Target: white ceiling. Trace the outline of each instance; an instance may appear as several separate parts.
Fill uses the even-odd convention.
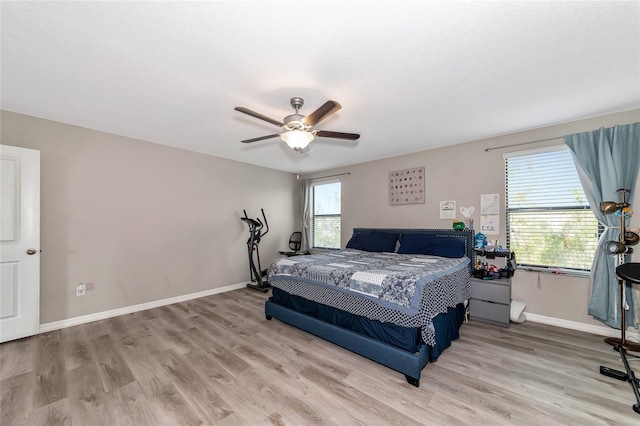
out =
[[[524,1],[385,1],[322,1],[112,2],[1,2],[1,105],[2,109],[291,172],[316,171],[606,114],[640,108],[640,2]],[[344,109],[317,125],[316,129],[362,133],[359,142],[315,139],[308,154],[295,154],[278,138],[242,145],[239,140],[280,132],[277,127],[233,110],[240,105],[277,119],[293,113],[288,100],[295,95],[306,99],[301,113],[307,115],[329,99],[340,101]]]

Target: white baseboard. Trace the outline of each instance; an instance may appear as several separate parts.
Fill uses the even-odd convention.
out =
[[[239,283],[222,287],[189,294],[182,295],[155,301],[115,309],[53,322],[41,324],[39,330],[42,333],[74,326],[123,315],[167,305],[181,302],[207,296],[226,292],[246,287],[246,283]]]
[[[535,314],[525,312],[526,319],[532,322],[541,323],[568,329],[590,333],[598,335],[613,337],[620,337],[620,331],[611,327],[605,326],[594,325],[551,317]],[[635,338],[636,341],[640,341],[640,334],[636,332],[627,331],[627,336],[630,337]]]

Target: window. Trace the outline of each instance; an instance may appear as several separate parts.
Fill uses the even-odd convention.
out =
[[[312,184],[311,193],[311,244],[312,248],[322,248],[339,249],[341,244],[341,182],[322,183]]]
[[[576,272],[586,272],[590,270],[597,244],[599,232],[598,223],[590,208],[578,176],[571,153],[567,147],[555,147],[550,149],[531,151],[505,155],[506,173],[506,207],[507,243],[510,249],[516,253],[518,265],[536,268],[561,268]]]

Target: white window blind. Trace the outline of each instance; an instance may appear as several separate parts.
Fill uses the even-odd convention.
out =
[[[506,203],[507,243],[511,251],[515,251],[519,267],[559,268],[585,272],[590,270],[598,240],[598,223],[589,206],[581,185],[570,151],[565,146],[551,149],[505,155],[506,183]]]
[[[341,241],[341,182],[336,182],[312,184],[312,194],[311,235],[312,248],[326,248],[339,249]]]

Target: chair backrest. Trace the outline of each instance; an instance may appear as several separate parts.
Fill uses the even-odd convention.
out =
[[[298,252],[301,248],[302,233],[300,232],[293,232],[290,237],[289,242],[289,248],[295,252]]]

